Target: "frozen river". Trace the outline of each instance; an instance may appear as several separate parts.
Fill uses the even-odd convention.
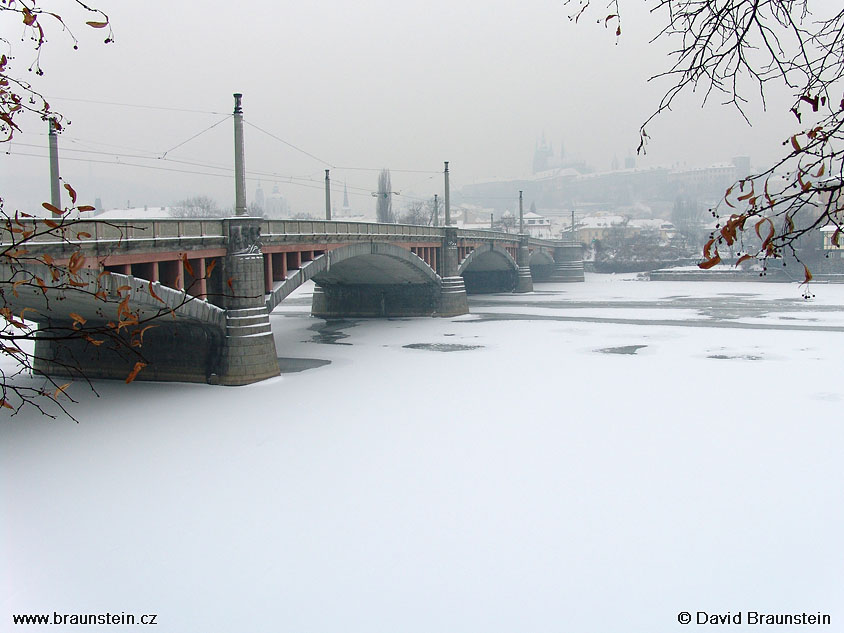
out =
[[[701,628],[678,624],[678,614],[828,614],[832,623],[812,630],[844,631],[844,385],[844,285],[814,285],[814,300],[803,300],[797,284],[644,282],[621,276],[588,276],[586,284],[538,284],[535,294],[470,297],[471,315],[450,319],[327,322],[310,318],[307,289],[286,300],[271,317],[284,373],[279,379],[237,389],[189,384],[97,383],[98,397],[81,384],[71,387],[80,424],[28,415],[0,419],[0,631],[66,630],[57,626],[11,625],[12,614],[157,614],[158,632],[435,633],[490,632],[655,633]]]

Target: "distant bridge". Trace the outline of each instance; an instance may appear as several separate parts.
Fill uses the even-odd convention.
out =
[[[527,292],[539,281],[584,281],[580,245],[492,231],[359,222],[278,220],[236,217],[222,220],[179,219],[110,222],[91,220],[74,223],[71,244],[46,235],[30,243],[29,249],[63,263],[77,250],[87,258],[82,275],[86,288],[60,290],[43,275],[47,288],[20,286],[16,298],[6,291],[5,304],[16,312],[29,307],[25,318],[52,327],[72,326],[71,312],[95,324],[117,320],[121,300],[129,295],[132,310],[142,318],[172,307],[172,317],[160,318],[143,339],[143,353],[149,363],[138,379],[207,382],[234,385],[255,382],[280,374],[268,314],[293,291],[310,279],[316,283],[311,314],[324,318],[412,316],[453,316],[468,313],[466,293]],[[131,369],[125,357],[79,340],[60,341],[46,335],[37,338],[37,369],[52,374],[66,373],[65,365],[77,366],[90,378],[124,378]],[[8,264],[0,264],[4,278],[12,280]],[[0,233],[7,244],[10,235]]]

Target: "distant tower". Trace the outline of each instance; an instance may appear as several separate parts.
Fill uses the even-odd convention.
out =
[[[544,171],[550,168],[553,157],[553,150],[547,143],[543,131],[541,141],[537,146],[534,154],[533,165],[533,174]]]
[[[352,215],[352,211],[349,203],[348,192],[346,183],[344,183],[344,190],[343,205],[341,211],[342,215],[347,217]]]
[[[269,217],[285,217],[288,212],[288,206],[286,201],[280,192],[277,184],[274,184],[272,193],[266,200],[266,206],[265,211]]]
[[[732,158],[732,163],[736,169],[736,177],[739,179],[745,178],[747,176],[751,173],[750,164],[750,157],[746,156],[740,156]]]
[[[265,208],[265,197],[260,180],[255,192],[254,200],[257,207],[263,211]]]

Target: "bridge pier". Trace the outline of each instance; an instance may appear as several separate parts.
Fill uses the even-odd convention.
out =
[[[550,281],[551,278],[555,270],[555,264],[549,264],[539,263],[533,264],[530,265],[531,278],[534,283],[541,282]]]
[[[464,279],[458,272],[459,266],[457,246],[457,227],[445,226],[444,231],[440,274],[442,281],[440,291],[438,316],[445,317],[458,316],[469,313],[467,294]]]
[[[107,340],[99,346],[93,345],[83,338],[64,337],[56,338],[64,327],[68,332],[72,331],[72,323],[60,324],[50,322],[48,330],[40,330],[36,333],[34,371],[49,376],[66,376],[72,378],[124,380],[131,372],[137,361],[142,360],[147,364],[138,376],[138,380],[151,381],[208,382],[219,359],[218,354],[221,344],[220,336],[211,329],[183,324],[169,325],[163,319],[144,334],[142,347],[138,351],[139,355],[134,354],[130,336],[124,332],[114,333],[114,337],[121,337],[122,342]]]
[[[514,292],[518,293],[533,292],[533,282],[529,263],[530,255],[528,243],[528,236],[525,234],[519,234],[519,245],[517,253],[517,259],[518,269],[516,285]]]
[[[260,218],[237,218],[224,221],[229,236],[228,253],[224,259],[222,279],[227,280],[223,289],[226,314],[226,330],[221,352],[220,371],[214,382],[231,386],[248,384],[280,375],[274,340],[269,321],[269,316],[264,297],[264,259],[260,249]]]
[[[555,263],[553,272],[549,279],[552,282],[582,282],[585,280],[581,245],[576,243],[569,244],[559,244],[554,247],[554,259]]]

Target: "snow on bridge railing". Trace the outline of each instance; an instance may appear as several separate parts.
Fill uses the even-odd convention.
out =
[[[224,238],[224,222],[220,219],[189,219],[123,220],[99,220],[95,219],[75,220],[67,223],[66,240],[59,240],[55,232],[41,219],[22,220],[14,226],[29,230],[34,229],[37,233],[31,240],[40,243],[55,243],[60,241],[81,242],[158,240],[177,239]],[[439,240],[444,237],[444,227],[347,221],[301,220],[264,220],[260,223],[263,236],[282,235],[377,235],[405,237],[427,237]],[[488,229],[458,229],[458,238],[466,240],[486,240],[517,241],[519,235]],[[551,247],[562,244],[559,240],[530,238],[531,244]],[[0,226],[0,243],[11,242],[8,226]]]
[[[65,220],[59,228],[53,228],[43,219],[22,220],[14,224],[15,228],[21,228],[25,231],[35,231],[30,241],[39,243],[115,241],[223,237],[223,224],[221,220],[180,219],[148,220],[99,220],[95,219]],[[7,243],[11,241],[8,226],[0,226],[0,242]],[[59,233],[64,228],[65,239],[59,239]]]
[[[549,239],[541,238],[535,238],[531,237],[529,241],[531,245],[550,247],[570,245],[574,245],[575,244],[566,241]]]
[[[299,220],[267,220],[262,223],[262,235],[336,235],[340,234],[351,235],[390,235],[414,237],[424,236],[442,238],[442,229],[437,227],[413,225],[344,221]]]
[[[518,241],[518,235],[505,232],[486,229],[458,229],[458,238],[463,239],[494,240],[500,240],[516,242]]]

